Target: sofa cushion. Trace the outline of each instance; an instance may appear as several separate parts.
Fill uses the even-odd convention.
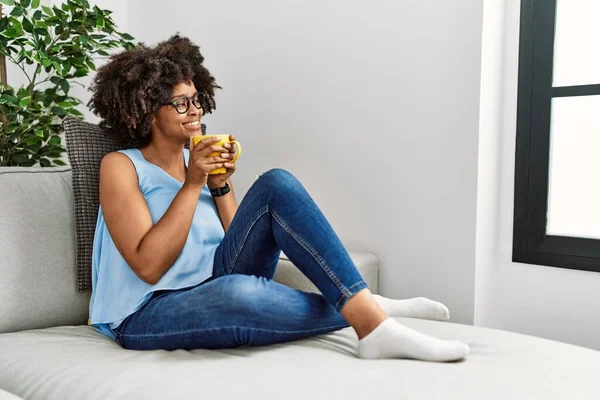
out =
[[[122,145],[113,137],[107,134],[96,124],[84,121],[68,115],[63,121],[68,157],[72,169],[73,191],[75,207],[76,254],[77,276],[77,289],[81,291],[91,288],[91,266],[93,242],[99,207],[99,169],[102,158],[108,153],[121,149]],[[206,125],[201,125],[202,132],[206,132]]]
[[[4,390],[0,389],[0,400],[17,400],[22,399],[22,398],[8,392]]]
[[[5,332],[52,326],[81,324],[86,322],[88,313],[89,292],[77,292],[75,281],[75,245],[71,172],[69,167],[0,167],[0,332]]]
[[[357,337],[351,328],[292,342],[263,347],[242,347],[224,350],[135,351],[121,349],[119,345],[86,326],[57,328],[0,335],[0,387],[29,400],[102,399],[281,399],[291,400],[322,399],[374,399],[378,400],[429,399],[492,400],[518,399],[539,400],[600,399],[600,352],[572,345],[516,333],[452,323],[398,317],[400,323],[424,333],[443,339],[464,341],[471,346],[471,353],[463,362],[437,363],[408,360],[362,360],[355,357]]]
[[[63,121],[69,162],[72,168],[72,173],[75,217],[77,289],[80,291],[91,288],[91,265],[94,234],[99,206],[99,167],[103,156],[121,148],[111,136],[107,135],[95,124],[83,121],[73,117],[66,117]]]
[[[284,253],[282,253],[274,276],[274,280],[293,288],[309,292],[321,293],[316,287],[289,259]],[[379,258],[373,253],[348,250],[348,252],[352,260],[357,268],[373,293],[378,293],[379,265]]]

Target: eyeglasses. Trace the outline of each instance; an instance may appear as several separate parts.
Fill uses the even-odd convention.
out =
[[[167,103],[162,104],[162,106],[166,106],[170,105],[174,107],[179,114],[183,114],[188,112],[191,102],[197,109],[201,109],[205,98],[204,93],[195,92],[192,96],[188,97],[182,96],[178,97],[172,101]]]

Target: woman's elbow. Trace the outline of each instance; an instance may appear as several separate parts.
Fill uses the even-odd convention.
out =
[[[139,279],[146,283],[150,285],[155,285],[160,280],[161,276],[156,272],[159,269],[147,264],[142,268],[138,268],[132,267],[132,269]]]

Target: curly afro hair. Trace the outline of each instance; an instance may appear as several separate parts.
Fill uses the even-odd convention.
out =
[[[173,87],[182,82],[193,82],[198,91],[205,94],[202,106],[204,114],[211,113],[216,107],[214,98],[215,90],[222,88],[216,84],[215,79],[202,64],[204,59],[197,46],[188,39],[177,34],[151,48],[140,42],[133,50],[127,50],[111,55],[108,63],[99,68],[90,88],[93,93],[88,105],[93,112],[101,118],[100,127],[117,139],[121,146],[140,147],[149,143],[151,138],[152,113],[171,98]]]

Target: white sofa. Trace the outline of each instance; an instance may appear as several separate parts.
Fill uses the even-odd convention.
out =
[[[397,319],[403,324],[440,338],[462,340],[471,346],[472,352],[465,361],[451,363],[433,363],[410,360],[367,361],[355,358],[357,337],[350,328],[304,340],[266,347],[243,347],[226,350],[162,351],[127,351],[86,325],[89,293],[75,290],[75,240],[70,168],[0,168],[0,399],[203,399],[420,399],[600,399],[600,352],[580,347],[525,335],[459,324],[406,318]],[[317,290],[287,259],[281,259],[275,276],[278,281],[303,290]],[[373,290],[377,291],[378,259],[371,253],[351,252],[352,257]]]

